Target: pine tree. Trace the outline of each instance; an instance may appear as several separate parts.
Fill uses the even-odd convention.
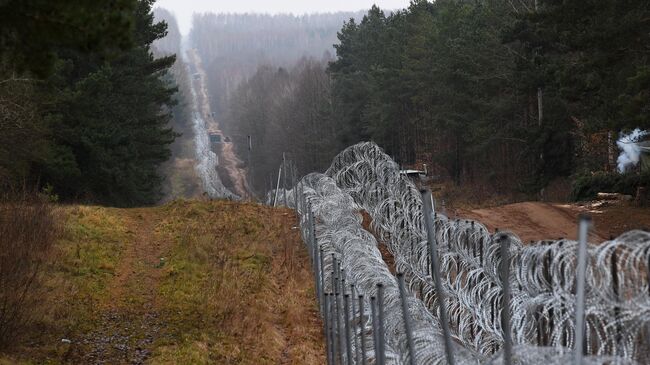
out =
[[[106,204],[128,206],[155,203],[160,197],[160,177],[157,170],[159,165],[170,157],[169,147],[176,135],[168,126],[175,89],[162,79],[175,60],[175,56],[154,59],[151,50],[151,43],[165,35],[166,23],[154,23],[151,7],[153,0],[140,0],[134,14],[134,47],[120,54],[109,62],[95,63],[93,57],[80,55],[68,61],[75,66],[68,73],[60,75],[64,84],[68,84],[51,118],[55,119],[53,130],[57,146],[54,156],[44,164],[45,180],[51,183],[63,197],[88,199]],[[82,64],[84,69],[92,69],[88,74],[79,77],[75,74]],[[68,169],[63,169],[60,165],[63,160]]]

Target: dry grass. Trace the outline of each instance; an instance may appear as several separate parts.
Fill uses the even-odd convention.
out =
[[[38,306],[43,287],[43,275],[45,267],[52,259],[51,248],[58,232],[57,221],[52,208],[46,199],[37,195],[24,194],[16,197],[3,196],[0,200],[0,347],[8,345],[25,333],[26,327],[30,325],[41,316]]]
[[[111,299],[107,290],[108,285],[115,275],[115,268],[120,259],[124,244],[131,236],[124,222],[119,215],[119,210],[94,207],[60,207],[55,209],[55,213],[62,225],[60,236],[49,253],[56,259],[50,261],[44,269],[39,300],[35,307],[40,316],[25,328],[26,338],[14,339],[3,355],[0,351],[0,364],[4,361],[8,363],[60,363],[69,360],[71,346],[61,341],[72,338],[93,328],[98,306]]]
[[[9,353],[0,356],[0,361],[33,363],[91,363],[101,360],[107,363],[128,363],[143,360],[155,364],[207,363],[232,364],[324,364],[324,350],[307,257],[291,210],[275,210],[256,205],[227,202],[197,202],[177,201],[158,208],[126,210],[91,207],[67,207],[60,210],[67,223],[63,237],[54,247],[61,259],[49,268],[48,293],[42,298],[46,316],[32,327],[32,339],[11,348]],[[96,343],[95,338],[120,337],[123,342]],[[72,344],[61,343],[62,338],[70,339]],[[123,345],[127,350],[114,350]]]
[[[306,255],[297,230],[290,230],[294,221],[291,211],[275,211],[252,204],[223,203],[186,203],[178,202],[168,206],[170,219],[164,220],[161,225],[165,231],[182,233],[176,237],[178,243],[170,256],[161,290],[165,305],[163,309],[174,322],[169,339],[160,341],[161,345],[154,354],[152,363],[280,364],[321,364],[323,350]]]

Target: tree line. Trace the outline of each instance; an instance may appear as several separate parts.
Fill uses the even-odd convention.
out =
[[[498,187],[537,191],[559,176],[567,176],[585,169],[602,168],[608,164],[601,156],[588,154],[582,146],[592,144],[592,135],[645,126],[647,119],[638,107],[647,104],[647,81],[650,27],[648,2],[603,0],[468,1],[441,0],[436,2],[413,1],[408,8],[387,16],[376,6],[359,22],[349,21],[339,34],[338,59],[329,66],[333,81],[332,97],[338,106],[344,141],[373,139],[404,164],[427,161],[436,173],[448,176],[458,183],[489,183]]]
[[[261,66],[254,75],[239,86],[231,98],[227,113],[223,119],[226,133],[234,138],[236,150],[248,165],[249,177],[255,191],[258,195],[274,187],[277,182],[278,168],[284,157],[294,163],[296,170],[287,175],[291,180],[294,173],[322,170],[331,164],[331,159],[339,150],[340,146],[336,143],[337,133],[333,119],[335,115],[332,104],[323,101],[330,99],[331,89],[331,80],[326,71],[327,62],[304,57],[297,65],[290,69],[279,67]],[[247,136],[251,136],[251,151],[245,140]]]
[[[196,153],[195,149],[192,113],[191,86],[191,78],[189,66],[182,56],[182,36],[175,16],[169,11],[163,8],[158,7],[153,10],[156,21],[167,23],[167,32],[165,36],[156,40],[152,45],[153,54],[157,59],[176,55],[176,62],[170,67],[169,72],[162,76],[164,81],[171,85],[176,85],[178,92],[173,95],[174,103],[170,110],[171,114],[170,125],[174,131],[178,133],[175,140],[170,146],[171,154],[170,159],[162,164],[159,169],[160,173],[163,178],[162,187],[163,202],[179,198],[191,198],[199,196],[203,193],[202,187],[196,171]]]
[[[525,0],[511,1],[489,0],[439,0],[434,2],[413,0],[408,8],[387,14],[376,6],[360,19],[347,21],[339,32],[335,60],[328,64],[327,75],[312,76],[311,84],[322,78],[327,86],[319,96],[318,108],[296,101],[294,108],[309,116],[320,115],[316,134],[304,129],[305,117],[287,118],[276,117],[276,107],[289,103],[256,103],[250,88],[251,82],[269,86],[265,80],[252,78],[233,98],[233,108],[240,108],[244,99],[259,109],[257,123],[245,122],[237,128],[273,120],[275,133],[293,133],[299,140],[290,138],[274,150],[291,149],[293,143],[311,146],[295,156],[299,165],[311,168],[319,166],[308,162],[316,157],[362,140],[374,140],[403,165],[427,163],[432,174],[461,184],[484,184],[496,189],[536,194],[555,179],[590,171],[612,169],[616,137],[621,130],[648,127],[650,31],[650,3],[636,0]],[[306,97],[292,86],[277,86],[266,99],[284,100],[285,96]],[[234,112],[238,124],[254,115],[240,116]],[[327,111],[323,114],[309,114],[311,110]],[[261,133],[252,127],[243,133]]]
[[[239,85],[252,76],[260,65],[290,68],[303,57],[311,57],[317,59],[330,58],[334,51],[333,44],[337,42],[336,35],[344,21],[354,17],[362,16],[364,12],[338,12],[334,13],[311,14],[299,16],[288,14],[217,14],[213,13],[195,14],[189,38],[192,46],[198,50],[208,77],[207,84],[210,91],[212,108],[219,116],[225,114],[229,99]]]
[[[155,58],[152,52],[152,43],[166,35],[167,23],[154,21],[152,10],[153,0],[119,0],[108,2],[86,0],[76,1],[73,6],[69,1],[50,1],[11,0],[0,3],[0,183],[3,189],[26,187],[43,190],[64,200],[86,201],[121,206],[148,204],[158,201],[161,195],[161,178],[159,166],[170,157],[170,147],[177,135],[170,126],[177,88],[167,75],[175,60],[174,54]]]

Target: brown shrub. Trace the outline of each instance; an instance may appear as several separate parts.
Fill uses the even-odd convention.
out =
[[[56,238],[58,231],[53,208],[44,197],[34,194],[22,194],[18,197],[6,194],[0,197],[0,347],[7,344],[7,340],[14,337],[36,317],[36,304],[39,299],[40,280],[50,256],[51,248]]]

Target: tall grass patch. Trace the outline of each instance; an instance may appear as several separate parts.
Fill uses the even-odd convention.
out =
[[[36,194],[23,194],[18,196],[8,195],[0,196],[0,347],[7,346],[10,340],[20,334],[22,329],[38,318],[39,314],[37,305],[42,287],[43,274],[51,257],[51,249],[60,230],[57,221],[53,208],[46,199]]]

